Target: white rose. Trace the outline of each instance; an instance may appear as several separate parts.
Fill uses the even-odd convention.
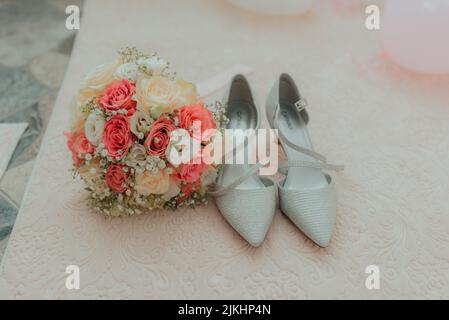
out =
[[[126,164],[131,167],[136,168],[137,166],[144,167],[146,163],[146,156],[147,158],[146,150],[144,146],[139,144],[134,144],[131,148],[126,157]]]
[[[84,126],[86,138],[94,145],[98,145],[101,142],[104,128],[105,124],[105,120],[102,116],[95,113],[91,113],[87,118]]]
[[[188,163],[194,156],[199,154],[201,145],[199,141],[191,137],[189,132],[182,128],[171,131],[169,135],[170,140],[166,149],[166,155],[167,159],[173,166],[178,167],[182,163]]]
[[[130,128],[132,133],[139,137],[139,134],[143,134],[149,131],[151,125],[153,121],[150,114],[145,112],[143,112],[137,111],[130,119]]]
[[[153,56],[153,57],[146,59],[139,59],[138,64],[140,65],[151,73],[151,75],[155,76],[160,75],[162,74],[164,70],[168,68],[168,62],[163,59],[157,56]]]
[[[169,190],[165,193],[162,195],[163,199],[167,201],[176,196],[181,192],[181,190],[177,183],[173,182],[175,181],[170,180],[170,185]]]
[[[138,74],[138,65],[135,63],[127,63],[120,65],[116,70],[114,74],[115,77],[119,79],[125,79],[132,82],[135,82]]]

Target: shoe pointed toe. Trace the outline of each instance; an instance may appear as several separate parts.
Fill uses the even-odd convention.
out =
[[[216,197],[216,204],[222,214],[227,221],[248,243],[255,247],[260,246],[264,240],[272,221],[275,211],[275,191],[273,187],[250,190],[241,189],[243,190],[236,189],[220,197]]]
[[[299,229],[320,247],[327,247],[330,242],[335,224],[336,218],[336,209],[337,205],[335,189],[332,184],[324,188],[315,190],[298,190],[284,189],[280,186],[280,203],[281,209]]]

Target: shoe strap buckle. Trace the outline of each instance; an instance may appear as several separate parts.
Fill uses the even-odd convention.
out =
[[[306,99],[302,97],[298,100],[298,101],[294,103],[295,107],[297,108],[298,112],[300,112],[304,110],[305,110],[306,106],[308,106],[308,103]]]

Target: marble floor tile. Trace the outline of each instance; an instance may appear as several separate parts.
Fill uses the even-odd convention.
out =
[[[25,163],[7,171],[4,175],[0,181],[0,189],[12,199],[16,204],[20,204],[27,185],[30,176],[34,166],[35,160],[32,160]]]
[[[2,44],[0,47],[0,60],[4,65],[17,67],[24,65],[33,58],[57,47],[65,39],[74,34],[74,31],[66,29],[65,22],[67,16],[65,12],[65,6],[61,4],[57,5],[55,0],[18,0],[4,3],[0,8],[0,37]]]
[[[65,26],[65,21],[67,17],[65,10],[68,5],[78,5],[82,10],[83,0],[0,0],[0,123],[15,123],[24,122],[29,125],[17,145],[6,172],[0,182],[0,261],[6,247],[9,234],[11,230],[31,172],[34,165],[34,160],[39,150],[41,141],[54,105],[71,53],[76,32],[67,30]]]
[[[17,145],[20,140],[22,135],[28,126],[28,123],[24,122],[20,123],[4,123],[0,124],[0,179],[2,178],[8,166],[13,155]]]

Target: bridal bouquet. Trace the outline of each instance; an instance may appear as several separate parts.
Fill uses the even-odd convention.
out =
[[[72,156],[75,175],[79,175],[84,182],[89,193],[89,201],[94,209],[108,215],[114,216],[139,214],[147,210],[163,208],[176,209],[185,206],[195,206],[206,202],[206,187],[215,181],[218,164],[206,160],[205,153],[211,151],[213,131],[219,129],[225,120],[223,107],[219,103],[209,106],[198,100],[195,84],[177,78],[170,72],[168,63],[157,55],[147,55],[134,48],[127,47],[121,50],[117,59],[112,63],[99,66],[86,76],[78,93],[76,106],[72,119],[71,131],[65,132],[68,147]]]

